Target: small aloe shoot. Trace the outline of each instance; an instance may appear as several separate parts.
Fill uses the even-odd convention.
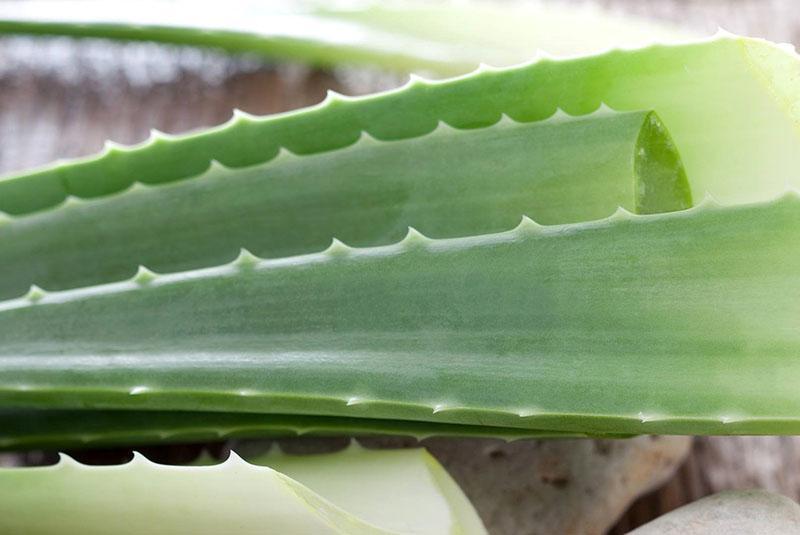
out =
[[[372,451],[353,446],[341,453],[307,456],[265,455],[246,462],[233,453],[222,464],[203,466],[175,466],[155,464],[137,453],[128,464],[109,466],[85,466],[63,455],[53,467],[0,468],[0,532],[45,535],[68,533],[98,534],[183,533],[212,534],[226,533],[337,534],[482,534],[486,531],[470,503],[444,469],[423,449]]]
[[[216,165],[195,179],[144,187],[148,175],[121,193],[89,200],[76,198],[94,194],[76,187],[63,205],[31,215],[13,217],[0,227],[0,298],[18,297],[34,285],[55,291],[133,277],[139,264],[161,273],[213,266],[231,261],[241,254],[242,263],[253,255],[270,259],[320,251],[334,238],[359,247],[386,245],[400,240],[411,225],[430,237],[445,238],[497,232],[511,228],[525,214],[545,224],[601,219],[621,206],[638,214],[678,210],[691,206],[689,187],[678,153],[663,125],[652,111],[616,113],[605,109],[575,119],[562,113],[542,122],[517,123],[507,118],[490,127],[460,131],[442,124],[430,134],[406,140],[380,142],[364,134],[354,145],[335,151],[301,157],[284,152],[266,164],[240,169]],[[113,148],[106,158],[110,166],[125,150]]]
[[[691,181],[693,197],[700,199],[709,192],[725,204],[767,200],[781,193],[788,183],[798,187],[796,169],[800,168],[800,104],[800,62],[791,50],[764,41],[723,35],[709,40],[680,45],[651,47],[563,60],[543,58],[523,66],[497,70],[483,68],[470,75],[438,83],[415,77],[401,89],[361,98],[330,97],[316,107],[258,119],[238,114],[227,124],[201,132],[155,140],[124,150],[109,150],[99,155],[6,177],[0,181],[0,212],[17,215],[53,207],[72,195],[83,198],[117,192],[140,180],[152,184],[194,177],[206,171],[212,159],[229,168],[247,167],[273,160],[282,148],[300,156],[351,146],[365,133],[381,141],[420,137],[435,130],[441,122],[460,129],[484,127],[497,123],[504,114],[520,122],[541,121],[560,108],[570,115],[587,115],[603,104],[620,111],[655,110],[671,132]]]
[[[0,303],[0,401],[4,406],[248,412],[412,420],[563,431],[613,433],[790,433],[800,431],[800,413],[797,312],[800,265],[800,207],[794,193],[769,202],[721,209],[708,202],[683,212],[638,216],[622,211],[602,221],[545,227],[524,219],[517,228],[503,233],[435,241],[413,230],[398,244],[355,249],[338,242],[322,253],[164,275],[142,274],[129,281],[52,293],[40,292]]]
[[[295,59],[319,65],[350,63],[374,64],[385,69],[428,71],[444,74],[464,73],[483,63],[509,65],[528,60],[538,48],[561,54],[587,53],[614,46],[634,46],[684,36],[677,30],[645,21],[614,16],[597,10],[549,5],[545,6],[497,5],[475,1],[461,4],[432,5],[424,2],[327,2],[317,1],[228,3],[224,4],[167,1],[121,2],[102,3],[83,0],[37,1],[5,1],[0,4],[0,32],[144,40],[215,47],[234,52],[246,52],[265,56]]]

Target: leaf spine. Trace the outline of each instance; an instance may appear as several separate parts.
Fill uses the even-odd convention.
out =
[[[132,457],[129,462],[124,464],[129,466],[144,465],[150,466],[154,466],[158,463],[154,463],[151,461],[139,451],[134,450],[132,453]]]
[[[403,87],[411,87],[418,86],[423,87],[432,83],[432,81],[428,80],[421,76],[415,73],[410,73],[408,81]]]
[[[425,248],[435,240],[430,239],[418,231],[413,227],[409,226],[405,237],[401,240],[400,244],[406,249]]]
[[[327,89],[326,95],[324,99],[321,103],[322,106],[328,107],[340,105],[344,103],[350,99],[348,97],[332,89]]]
[[[238,108],[234,108],[232,112],[232,117],[235,121],[250,122],[256,122],[259,118],[258,116],[251,114],[243,110]]]
[[[437,404],[432,407],[432,413],[435,414],[448,410],[448,407],[444,404]]]
[[[703,197],[701,201],[695,204],[694,208],[698,210],[706,210],[718,208],[722,207],[721,203],[709,192],[706,192]]]
[[[536,222],[524,214],[521,218],[520,223],[512,231],[516,233],[524,236],[540,234],[544,231],[544,226]]]
[[[238,454],[234,450],[230,450],[228,458],[221,464],[226,466],[229,465],[239,465],[256,466],[246,461]]]
[[[169,141],[174,137],[166,133],[154,128],[149,131],[149,140],[151,143],[155,143],[159,141]]]
[[[104,143],[103,153],[108,155],[114,153],[125,152],[128,148],[127,146],[116,142],[112,140],[106,140]]]
[[[158,276],[156,273],[150,270],[146,266],[140,265],[137,270],[136,274],[132,277],[132,282],[140,286],[146,286],[152,283]]]
[[[574,119],[572,118],[576,117],[568,113],[563,109],[561,107],[557,107],[553,114],[547,120],[557,121],[561,121],[568,120]]]
[[[627,221],[633,220],[637,218],[637,216],[622,206],[618,206],[616,210],[612,214],[605,219],[610,222]]]
[[[238,256],[233,260],[232,264],[236,267],[241,270],[249,270],[253,268],[259,264],[263,260],[255,255],[251,253],[248,249],[244,248],[240,248]]]
[[[69,193],[63,200],[59,207],[61,209],[77,208],[85,204],[86,202],[85,200]]]
[[[332,258],[343,258],[349,256],[353,252],[353,248],[352,248],[336,238],[333,238],[329,247],[324,250],[323,253],[325,255]]]
[[[70,468],[82,468],[86,466],[79,462],[69,455],[60,451],[58,454],[58,461],[55,466],[63,469]]]
[[[37,285],[31,285],[28,291],[22,298],[32,304],[35,304],[41,301],[48,293]]]

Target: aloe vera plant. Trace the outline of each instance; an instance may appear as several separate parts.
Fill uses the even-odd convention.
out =
[[[775,201],[739,207],[714,208],[707,203],[693,210],[648,216],[617,215],[598,222],[542,227],[527,220],[506,233],[435,241],[412,231],[398,244],[357,250],[338,243],[321,253],[283,259],[244,262],[163,276],[142,272],[131,281],[51,293],[40,293],[0,303],[0,330],[5,333],[0,353],[0,401],[5,406],[234,411],[398,419],[567,431],[622,433],[796,433],[800,401],[795,386],[800,372],[789,357],[797,351],[795,282],[800,255],[794,246],[800,212],[794,194]]]
[[[316,252],[326,247],[335,238],[357,246],[385,245],[400,240],[410,226],[439,239],[508,230],[525,215],[547,224],[598,219],[611,214],[619,205],[638,213],[678,210],[692,206],[688,183],[674,144],[653,112],[600,112],[572,119],[562,113],[544,121],[523,124],[506,119],[488,128],[458,131],[444,125],[419,138],[387,142],[377,141],[366,135],[350,147],[317,155],[297,156],[284,152],[264,165],[232,170],[216,164],[201,176],[174,183],[144,187],[147,176],[120,194],[83,201],[72,197],[58,207],[35,214],[10,218],[0,229],[0,298],[18,297],[35,285],[54,291],[133,277],[140,264],[162,273],[217,265],[234,260],[242,248],[259,257],[274,258]]]
[[[442,122],[461,129],[483,127],[496,123],[503,114],[523,123],[549,118],[558,107],[575,116],[593,112],[602,102],[616,110],[655,110],[668,127],[683,159],[695,199],[710,193],[726,204],[771,199],[785,189],[787,183],[796,185],[795,169],[799,166],[797,84],[800,63],[791,51],[764,41],[723,35],[710,40],[675,46],[657,46],[564,60],[541,59],[528,65],[503,70],[481,69],[472,75],[441,82],[427,82],[415,77],[402,89],[362,98],[347,98],[331,94],[320,106],[259,119],[239,113],[227,124],[202,132],[175,137],[157,136],[137,147],[110,149],[100,155],[0,179],[0,210],[13,216],[53,207],[69,197],[95,197],[119,191],[138,181],[156,184],[196,176],[207,170],[212,159],[229,168],[241,168],[270,161],[284,148],[296,154],[309,154],[350,146],[366,132],[376,139],[387,140],[419,137],[434,130]]]
[[[242,2],[224,5],[155,1],[144,2],[38,1],[32,2],[7,1],[0,4],[0,32],[11,33],[70,35],[80,37],[106,37],[211,46],[234,52],[249,52],[269,57],[292,58],[320,65],[337,65],[343,63],[364,63],[397,70],[424,70],[450,75],[470,71],[482,62],[500,66],[528,60],[538,48],[561,54],[587,53],[612,46],[633,46],[685,36],[685,32],[650,22],[618,17],[593,9],[556,6],[495,5],[477,2],[442,5],[420,2]]]
[[[451,478],[425,450],[368,451],[354,446],[340,453],[310,456],[266,455],[245,462],[232,452],[226,463],[208,466],[160,466],[135,453],[132,462],[115,466],[85,466],[63,455],[56,466],[0,469],[0,530],[9,533],[52,534],[69,532],[134,534],[143,533],[259,533],[264,532],[294,534],[321,533],[374,534],[481,534],[486,532],[472,506]]]
[[[478,73],[442,83],[413,82],[400,90],[361,99],[332,98],[312,109],[260,119],[239,115],[226,126],[184,137],[155,137],[140,147],[111,149],[99,156],[0,180],[0,204],[10,214],[8,248],[44,238],[59,225],[85,239],[90,235],[80,216],[97,225],[130,202],[128,217],[143,213],[142,194],[166,211],[179,205],[167,203],[168,191],[199,192],[217,182],[216,197],[268,175],[271,165],[313,169],[364,188],[356,175],[365,168],[402,170],[403,157],[435,148],[462,163],[477,193],[487,172],[478,163],[495,156],[488,142],[499,143],[516,162],[500,206],[478,193],[480,215],[469,218],[470,197],[457,197],[455,211],[445,218],[447,191],[423,190],[434,208],[394,217],[385,206],[370,218],[334,223],[345,203],[294,235],[288,226],[273,242],[269,260],[245,252],[233,261],[241,236],[226,244],[222,232],[187,267],[231,260],[223,265],[160,275],[143,266],[130,280],[59,291],[32,288],[26,296],[0,302],[0,331],[8,333],[0,350],[0,401],[5,407],[149,411],[207,411],[325,418],[343,431],[357,417],[408,430],[408,422],[529,430],[533,433],[753,433],[797,431],[796,369],[782,359],[796,348],[791,332],[794,208],[790,198],[768,201],[793,184],[797,137],[793,87],[798,61],[790,52],[762,41],[723,36],[694,44],[610,53],[565,61],[541,60],[524,67]],[[667,120],[688,169],[695,195],[711,192],[727,204],[760,202],[752,205],[633,217],[623,210],[607,220],[541,227],[525,217],[516,229],[498,233],[527,186],[523,142],[507,133],[538,130],[548,138],[565,125],[588,127],[577,148],[532,154],[577,170],[608,153],[621,173],[558,184],[581,184],[580,190],[559,190],[534,216],[545,223],[591,219],[617,201],[643,212],[663,212],[688,205],[685,177],[669,137],[651,112],[609,113],[555,123],[544,121],[559,105],[575,115],[593,111],[601,101],[620,109],[654,109]],[[126,261],[138,240],[129,223],[114,227],[120,252],[111,253],[112,239],[96,258],[124,259],[129,270],[146,252],[163,271],[181,269],[180,261],[146,243]],[[621,139],[605,154],[596,146],[580,159],[585,140]],[[446,164],[425,162],[418,168],[433,178],[448,171]],[[412,222],[439,240],[412,229],[398,244],[385,244]],[[623,188],[599,197],[587,186],[614,183]],[[238,193],[214,208],[235,213]],[[100,199],[53,208],[69,196]],[[337,240],[323,252],[313,252],[333,234],[356,248]],[[767,359],[784,372],[777,381],[763,364]],[[390,222],[388,229],[374,230],[358,221]],[[434,131],[443,122],[469,132]],[[187,211],[173,222],[192,230]],[[112,196],[139,181],[153,185]],[[227,167],[203,175],[212,159]],[[635,124],[616,138],[614,124]],[[330,162],[355,164],[347,173]],[[298,155],[276,158],[283,147]],[[257,182],[268,193],[276,181]],[[362,141],[364,133],[389,142]],[[503,112],[524,124],[499,120]],[[548,190],[534,180],[538,195]],[[574,205],[590,202],[576,215]],[[551,199],[570,199],[554,207]]]

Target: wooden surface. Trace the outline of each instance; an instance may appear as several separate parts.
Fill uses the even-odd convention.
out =
[[[0,40],[0,173],[46,163],[55,159],[92,153],[100,149],[105,138],[128,144],[145,139],[151,127],[173,133],[227,121],[234,106],[258,115],[294,108],[320,101],[329,87],[352,95],[394,85],[400,79],[363,72],[350,73],[345,77],[326,72],[313,72],[299,66],[275,67],[244,59],[231,60],[212,53],[186,49],[165,49],[145,44],[117,46],[94,42],[77,45],[63,40],[37,42],[15,38]],[[667,485],[636,502],[611,533],[622,533],[664,512],[717,490],[762,487],[800,500],[800,439],[767,437],[713,438],[696,439],[690,458]],[[719,24],[732,31],[767,37],[779,41],[800,42],[800,4],[794,0],[599,0],[607,7],[685,24],[701,30],[713,31]]]

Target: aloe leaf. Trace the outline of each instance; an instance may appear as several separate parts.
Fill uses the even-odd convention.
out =
[[[286,475],[318,493],[343,509],[352,512],[376,525],[387,523],[398,526],[407,525],[409,517],[442,515],[437,509],[443,509],[439,499],[429,491],[421,495],[416,493],[420,481],[433,480],[436,492],[446,499],[451,518],[459,519],[459,529],[450,528],[449,533],[484,533],[484,528],[473,507],[461,490],[441,465],[424,448],[393,451],[364,449],[354,442],[348,448],[334,455],[336,459],[330,458],[331,454],[311,455],[286,455],[273,448],[269,453],[246,457],[251,464],[266,466]],[[402,489],[402,496],[409,501],[387,509],[385,505],[387,496],[396,496],[397,488]],[[424,525],[424,531],[434,533],[445,533],[444,529],[431,525]],[[347,465],[352,477],[342,477],[342,467],[335,460]],[[439,521],[436,525],[444,526],[446,522]],[[415,531],[406,528],[398,531]]]
[[[0,299],[21,296],[34,284],[53,291],[130,278],[141,264],[161,273],[217,265],[234,260],[240,254],[276,258],[320,251],[335,237],[355,246],[385,245],[401,240],[409,225],[437,239],[508,230],[525,214],[547,224],[597,219],[610,215],[619,206],[641,213],[684,209],[692,205],[688,183],[674,144],[655,114],[648,112],[615,113],[605,109],[575,119],[562,113],[542,122],[518,123],[507,119],[487,128],[459,131],[442,124],[427,136],[383,143],[366,136],[345,149],[301,157],[284,152],[266,165],[230,170],[217,164],[198,178],[145,188],[139,183],[117,195],[84,201],[71,197],[57,208],[12,219],[0,228]]]
[[[583,438],[591,436],[583,433],[440,423],[436,422],[388,420],[361,418],[210,412],[179,412],[112,410],[13,410],[0,412],[0,450],[18,450],[38,448],[56,449],[164,443],[206,442],[226,439],[299,436],[327,436],[387,434],[409,436],[422,439],[433,436],[488,437],[510,440],[522,438]],[[592,434],[591,437],[618,438],[622,436]]]
[[[769,203],[722,208],[709,205],[669,214],[634,216],[623,211],[598,222],[542,227],[524,219],[514,231],[468,238],[431,240],[412,230],[399,244],[360,250],[338,244],[322,253],[159,276],[55,293],[39,292],[0,304],[0,403],[7,407],[101,408],[251,412],[359,417],[600,433],[794,433],[799,431],[797,318],[800,208],[793,193]]]
[[[0,179],[0,210],[14,216],[54,206],[70,196],[91,197],[118,191],[141,179],[154,185],[202,174],[213,160],[233,169],[270,161],[284,148],[296,154],[309,154],[345,147],[356,142],[365,132],[381,141],[418,137],[435,130],[441,121],[460,129],[488,126],[499,121],[503,113],[520,122],[543,120],[560,108],[572,115],[589,114],[604,103],[616,110],[655,110],[668,127],[680,151],[696,199],[710,193],[726,204],[771,199],[789,184],[796,186],[799,163],[798,131],[800,63],[793,51],[764,41],[724,36],[683,45],[651,47],[564,60],[541,59],[528,65],[501,70],[481,69],[474,74],[442,82],[427,82],[415,77],[402,89],[362,98],[346,98],[331,94],[320,106],[258,119],[237,113],[229,123],[203,132],[173,137],[157,137],[133,148],[109,150],[98,155]]]
[[[474,510],[458,487],[436,461],[423,450],[371,451],[351,449],[335,454],[284,459],[273,456],[255,460],[260,463],[268,462],[288,471],[288,475],[268,467],[243,461],[234,454],[223,464],[208,466],[172,466],[155,464],[138,454],[128,464],[112,466],[85,466],[65,456],[54,466],[0,469],[0,530],[9,533],[51,534],[70,533],[102,534],[175,533],[218,534],[233,531],[244,533],[345,533],[350,534],[451,533],[478,534],[486,532]],[[394,499],[386,499],[386,494],[370,494],[391,487]],[[309,474],[303,463],[315,466],[319,474]]]
[[[170,43],[210,46],[233,52],[248,52],[272,58],[279,57],[293,58],[319,65],[335,65],[343,63],[364,63],[397,70],[426,70],[444,74],[465,73],[483,63],[508,65],[527,60],[539,48],[560,54],[586,53],[618,45],[634,46],[687,35],[665,25],[614,16],[598,10],[559,6],[504,6],[475,2],[458,5],[434,5],[422,2],[349,2],[345,5],[335,2],[235,2],[217,6],[192,2],[100,2],[70,1],[0,2],[0,32],[11,33],[63,35],[158,41]]]

